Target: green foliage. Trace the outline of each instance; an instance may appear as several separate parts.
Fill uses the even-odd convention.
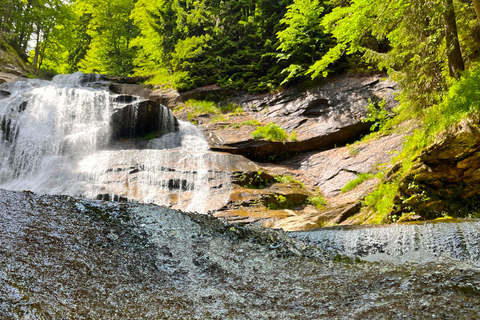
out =
[[[79,16],[85,16],[90,18],[88,24],[86,32],[91,38],[89,45],[84,58],[78,64],[80,71],[118,75],[128,75],[132,73],[134,68],[133,61],[135,51],[131,44],[131,40],[136,37],[138,32],[130,16],[135,4],[134,0],[77,0],[76,3]]]
[[[225,115],[221,114],[217,116],[212,119],[211,122],[212,123],[227,121],[229,120],[229,118],[224,116]]]
[[[393,200],[395,196],[398,192],[398,182],[388,182],[380,184],[378,188],[373,192],[366,196],[364,201],[365,205],[371,208],[375,213],[375,217],[372,223],[378,224],[384,222],[388,215],[391,211],[393,207]]]
[[[216,102],[208,101],[202,101],[196,100],[190,99],[192,100],[187,100],[185,103],[185,108],[188,109],[192,109],[195,114],[219,114],[221,113],[221,109],[214,103]]]
[[[298,184],[304,189],[307,187],[300,181],[296,179],[289,175],[277,175],[279,176],[275,176],[275,180],[280,183],[294,183]]]
[[[271,122],[265,126],[259,126],[252,134],[252,138],[257,139],[263,139],[271,141],[280,141],[282,142],[286,140],[288,136],[284,129],[283,129],[279,126],[276,124]]]
[[[366,181],[375,177],[375,175],[368,173],[360,173],[356,178],[348,182],[341,190],[342,193],[345,193],[350,191],[354,189],[365,181]]]
[[[295,130],[294,130],[290,133],[289,138],[289,140],[294,141],[298,141],[298,138],[297,138]]]
[[[285,60],[290,64],[281,72],[287,75],[281,84],[286,83],[292,79],[297,77],[304,76],[307,69],[310,65],[323,56],[332,43],[331,38],[324,33],[324,29],[321,25],[321,19],[325,10],[322,1],[316,0],[295,0],[292,5],[288,6],[285,16],[280,21],[286,28],[278,32],[279,45],[277,49],[282,52],[276,55],[279,60]]]
[[[131,16],[140,33],[132,42],[139,48],[135,57],[136,73],[143,74],[156,71],[159,67],[168,69],[174,80],[173,85],[180,90],[188,90],[198,86],[216,83],[224,87],[254,91],[264,91],[273,89],[279,84],[281,67],[275,63],[274,54],[276,43],[275,34],[278,30],[280,23],[289,1],[283,2],[273,2],[261,0],[234,0],[215,2],[205,0],[195,1],[191,0],[170,2],[161,0],[152,1],[139,0],[136,4]]]
[[[459,81],[454,81],[448,92],[443,97],[441,102],[428,110],[424,118],[424,123],[426,130],[430,131],[430,136],[435,133],[437,133],[457,123],[462,119],[472,115],[478,115],[480,110],[480,66],[479,64],[465,73]]]
[[[318,209],[323,210],[325,206],[327,203],[326,199],[322,196],[320,195],[316,195],[318,196],[313,196],[308,198],[307,201]]]
[[[261,122],[255,119],[251,120],[248,120],[240,123],[236,123],[231,125],[232,128],[237,129],[244,126],[260,126],[261,124]]]
[[[244,173],[239,177],[238,182],[241,186],[252,189],[261,189],[272,182],[271,180],[271,176],[268,175],[261,171],[257,171],[259,172],[247,173],[249,174]]]
[[[445,38],[444,1],[414,1],[353,0],[351,1],[335,1],[336,7],[322,19],[321,25],[335,38],[337,43],[308,69],[308,73],[314,78],[321,75],[326,76],[333,65],[346,55],[362,55],[364,62],[386,71],[401,85],[400,101],[408,105],[409,112],[421,114],[425,107],[438,103],[442,94],[448,87],[450,79],[448,72],[447,48]],[[473,40],[478,29],[472,4],[458,1],[455,6],[458,27],[463,52],[467,63],[477,56],[472,50],[475,45],[478,49],[479,39]],[[474,24],[477,31],[472,30]]]
[[[385,109],[386,101],[384,100],[377,104],[373,103],[369,99],[369,103],[367,106],[367,117],[364,119],[362,119],[362,122],[373,122],[373,124],[370,128],[371,131],[374,131],[376,129],[382,129],[385,125],[390,117],[389,111]]]
[[[290,199],[283,195],[277,195],[279,194],[275,195],[274,195],[273,199],[269,199],[267,204],[267,208],[271,210],[294,209],[293,208],[303,204],[303,200],[299,200],[295,201]]]
[[[403,150],[398,156],[394,158],[394,162],[400,163],[401,167],[397,175],[399,178],[394,181],[381,183],[375,191],[365,198],[365,204],[373,209],[376,213],[375,223],[379,223],[384,220],[394,205],[393,201],[396,193],[398,192],[398,182],[400,177],[404,176],[418,161],[418,156],[429,144],[433,143],[439,133],[453,126],[468,117],[477,117],[480,113],[480,66],[476,66],[464,74],[460,80],[454,81],[448,93],[443,96],[442,101],[425,112],[423,119],[424,128],[415,130],[413,134],[406,139]]]
[[[186,101],[181,109],[185,109],[189,111],[188,116],[189,121],[193,119],[199,115],[205,114],[212,115],[217,115],[212,120],[212,122],[224,121],[228,120],[228,117],[225,117],[224,114],[228,114],[237,115],[242,113],[243,109],[239,106],[235,104],[230,103],[224,104],[219,105],[212,101],[199,100],[195,100],[191,99]]]

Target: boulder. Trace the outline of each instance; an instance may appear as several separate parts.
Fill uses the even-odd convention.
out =
[[[310,89],[299,88],[291,88],[277,94],[247,95],[242,98],[235,98],[230,100],[244,107],[245,112],[254,111],[250,115],[264,124],[271,122],[276,123],[288,133],[295,131],[297,140],[293,141],[277,142],[253,139],[248,135],[240,134],[234,129],[207,129],[212,150],[215,150],[244,155],[251,159],[262,160],[275,156],[291,152],[302,152],[312,150],[325,150],[346,144],[357,139],[362,135],[368,133],[372,124],[363,121],[367,114],[367,105],[372,102],[386,101],[386,109],[391,110],[396,104],[394,97],[397,84],[388,80],[382,80],[380,76],[368,77],[342,77]]]
[[[112,93],[124,95],[133,95],[156,102],[165,106],[170,109],[172,109],[182,103],[182,99],[177,91],[173,89],[167,89],[160,87],[153,87],[148,85],[142,84],[118,83],[111,83],[108,88]]]
[[[169,109],[153,101],[145,100],[136,102],[137,97],[122,95],[115,98],[117,102],[125,102],[126,106],[120,106],[113,112],[111,120],[112,139],[116,140],[124,138],[143,138],[148,140],[156,138],[166,133],[173,132],[178,130],[178,122]]]

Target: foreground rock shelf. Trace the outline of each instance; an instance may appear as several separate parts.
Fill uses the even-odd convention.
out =
[[[251,319],[419,319],[424,318],[467,319],[480,317],[480,275],[476,269],[445,260],[419,265],[394,266],[386,264],[358,263],[351,259],[287,237],[282,233],[261,228],[232,226],[205,215],[190,215],[157,206],[82,200],[64,196],[41,196],[31,193],[0,190],[0,319],[86,318],[105,319],[181,319]]]

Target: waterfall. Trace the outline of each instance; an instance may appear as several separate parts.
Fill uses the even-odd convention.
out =
[[[223,205],[226,201],[226,193],[229,187],[229,177],[224,170],[215,169],[215,161],[229,161],[208,151],[208,145],[199,130],[191,124],[177,121],[166,107],[134,97],[115,95],[92,84],[98,82],[100,78],[96,75],[76,73],[72,75],[57,75],[52,82],[38,80],[17,82],[8,86],[11,96],[0,101],[0,187],[13,190],[28,190],[44,194],[63,194],[108,200],[135,200],[166,205],[189,211],[205,212]],[[138,149],[134,143],[128,145],[129,139],[148,134],[153,131],[164,135],[143,144],[142,150],[126,150],[122,147]]]
[[[289,232],[291,236],[307,240],[323,248],[335,250],[348,255],[357,256],[369,261],[390,261],[394,263],[401,263],[410,261],[423,262],[436,261],[439,257],[471,262],[476,265],[480,265],[480,239],[478,235],[480,231],[480,221],[472,221],[440,223],[402,224],[396,225],[346,228],[336,227],[315,231]]]

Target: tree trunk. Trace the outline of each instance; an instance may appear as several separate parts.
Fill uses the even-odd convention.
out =
[[[444,12],[445,32],[447,52],[449,71],[450,76],[458,79],[460,76],[460,71],[464,71],[464,64],[458,38],[457,28],[455,14],[452,0],[444,0]]]
[[[477,19],[480,25],[480,0],[473,0],[475,11],[476,11]]]
[[[33,62],[33,67],[36,69],[38,69],[38,61],[40,45],[40,28],[41,27],[37,26],[36,35],[36,43]]]

